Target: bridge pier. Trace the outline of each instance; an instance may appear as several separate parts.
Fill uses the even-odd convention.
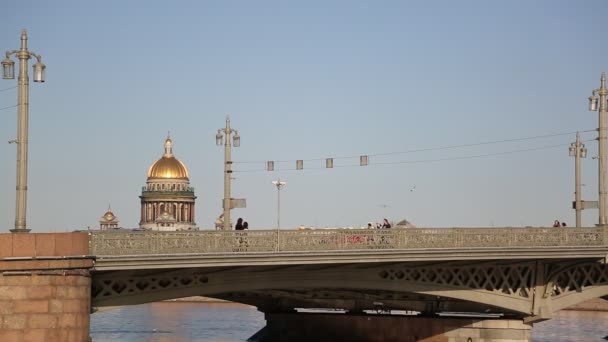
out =
[[[252,337],[249,341],[274,341],[278,340],[293,341],[310,341],[314,340],[331,341],[375,341],[430,342],[487,342],[498,341],[527,342],[531,341],[531,325],[525,323],[521,320],[491,319],[483,318],[423,317],[407,316],[331,314],[319,313],[266,313],[267,326]]]
[[[88,237],[86,233],[52,233],[50,234],[0,234],[0,341],[6,342],[19,341],[62,342],[85,342],[90,340],[89,336],[91,280],[89,272],[94,260],[88,256]]]

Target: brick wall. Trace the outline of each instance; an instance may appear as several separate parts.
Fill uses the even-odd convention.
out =
[[[88,246],[88,235],[79,233],[61,234],[0,234],[0,341],[5,342],[19,341],[62,342],[85,342],[89,340],[90,304],[91,280],[89,271],[93,265],[93,259],[85,256]]]

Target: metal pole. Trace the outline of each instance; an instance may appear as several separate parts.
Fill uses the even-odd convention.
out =
[[[580,170],[581,168],[581,145],[580,136],[577,131],[576,137],[576,141],[575,145],[576,149],[575,154],[575,201],[576,223],[576,227],[579,228],[581,227],[581,176]]]
[[[607,160],[606,149],[606,133],[607,135],[606,118],[607,110],[606,101],[608,93],[606,86],[606,75],[603,71],[601,78],[601,86],[599,90],[599,225],[603,226],[607,224],[608,220],[606,216],[607,207],[606,176],[606,164]]]
[[[15,228],[10,231],[14,233],[21,232],[25,233],[30,231],[26,226],[27,187],[28,138],[29,95],[28,59],[31,58],[27,48],[27,33],[24,29],[21,34],[21,47],[17,54],[19,61],[18,92],[18,125],[17,148],[17,170],[16,193],[16,209]]]
[[[231,197],[230,193],[231,187],[231,172],[232,174],[231,165],[231,146],[230,137],[231,133],[230,126],[230,120],[228,116],[226,118],[226,125],[224,133],[225,141],[225,162],[224,185],[224,230],[232,230],[231,223],[230,211],[231,207]]]
[[[279,180],[279,184],[277,184],[277,192],[278,196],[277,209],[277,251],[280,251],[280,189],[281,191],[280,178]]]
[[[277,185],[278,193],[277,191],[278,195],[277,212],[277,230],[281,229],[280,228],[280,195],[281,185],[279,184]]]

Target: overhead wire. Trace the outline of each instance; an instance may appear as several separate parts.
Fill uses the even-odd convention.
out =
[[[404,161],[381,162],[371,163],[366,166],[408,164],[429,163],[447,161],[472,159],[520,153],[551,149],[561,147],[570,146],[570,144],[555,144],[557,145],[552,145],[530,148],[499,152],[465,156],[451,157],[431,159],[412,160]],[[238,173],[263,172],[266,169],[248,169],[244,170],[233,170],[233,172]],[[350,164],[348,165],[334,165],[333,168],[362,167],[358,164]],[[304,169],[290,168],[275,170],[276,171],[301,171]],[[325,167],[310,167],[305,170],[313,170],[328,169]],[[583,140],[583,142],[595,141],[595,139]]]
[[[349,159],[358,158],[362,155],[366,155],[370,157],[378,156],[382,156],[403,154],[451,149],[470,147],[502,143],[514,142],[538,139],[569,135],[577,133],[585,133],[598,131],[595,129],[586,129],[588,130],[566,132],[518,138],[517,138],[488,141],[474,143],[451,145],[442,146],[401,151],[367,154],[334,157],[333,159]],[[251,164],[264,163],[267,161],[233,161],[233,164]],[[296,162],[295,158],[290,160],[274,160],[275,163]],[[311,159],[301,159],[304,161],[321,161],[327,158],[313,158]]]
[[[9,106],[0,108],[0,110],[4,110],[17,107],[19,105],[11,105],[13,106]]]
[[[13,89],[17,88],[17,86],[11,86],[13,87],[3,88],[5,89],[0,89],[0,92],[2,92]]]

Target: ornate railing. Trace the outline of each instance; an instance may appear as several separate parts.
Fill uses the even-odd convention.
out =
[[[100,231],[90,232],[90,254],[97,256],[205,253],[277,252],[365,250],[418,249],[495,247],[517,247],[608,246],[608,228],[594,228],[426,228],[404,229],[334,229],[288,230],[212,231],[180,231],[176,232],[128,231]]]

